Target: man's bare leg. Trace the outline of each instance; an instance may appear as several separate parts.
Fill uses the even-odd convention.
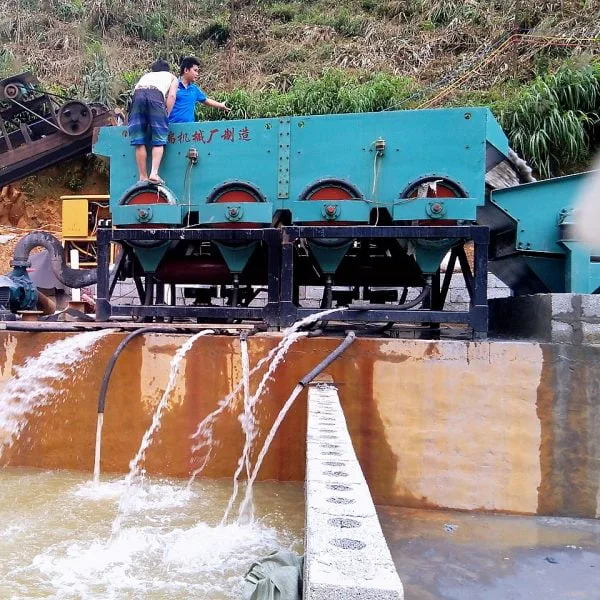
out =
[[[154,146],[152,149],[152,166],[150,175],[148,179],[153,182],[157,183],[161,183],[162,181],[158,174],[164,151],[164,146]]]
[[[140,181],[148,180],[147,167],[147,152],[144,144],[135,146],[135,156],[138,172],[138,176]]]

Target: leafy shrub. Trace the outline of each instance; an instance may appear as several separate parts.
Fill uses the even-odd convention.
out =
[[[296,17],[298,13],[298,7],[296,4],[292,4],[280,2],[277,2],[269,7],[267,12],[271,18],[283,22],[288,22],[293,21]]]
[[[111,105],[115,102],[112,91],[113,85],[113,74],[108,65],[106,58],[102,53],[98,52],[93,54],[84,66],[82,79],[83,81],[83,95],[85,99],[91,102],[99,102],[107,105]]]
[[[124,28],[126,33],[147,41],[160,41],[165,38],[166,30],[166,17],[159,12],[153,12],[149,14],[138,14],[135,19],[129,21],[124,24]]]
[[[589,66],[581,69],[564,67],[554,74],[537,79],[520,94],[515,101],[499,113],[500,120],[514,147],[527,158],[544,178],[561,172],[588,159],[596,142],[597,127],[600,122],[600,61]]]
[[[372,112],[392,108],[405,99],[414,91],[415,85],[410,79],[383,74],[377,74],[361,80],[340,70],[330,69],[317,78],[301,77],[296,78],[285,92],[273,89],[250,92],[239,89],[224,95],[221,99],[226,101],[232,108],[232,117],[240,118],[274,117],[288,115],[305,115],[360,112]],[[202,118],[209,120],[222,118],[222,113],[213,109],[209,111],[202,109]]]
[[[59,0],[54,7],[54,13],[58,19],[68,22],[74,21],[80,19],[84,14],[84,8],[82,0]]]

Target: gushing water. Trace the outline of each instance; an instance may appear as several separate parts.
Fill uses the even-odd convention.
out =
[[[238,418],[242,426],[245,437],[245,441],[243,451],[238,463],[233,479],[233,486],[232,499],[237,496],[239,486],[238,482],[242,469],[245,468],[247,477],[250,477],[250,459],[249,452],[256,434],[256,420],[250,395],[250,377],[249,360],[247,338],[240,336],[240,349],[242,368],[242,375],[244,406],[244,411]]]
[[[248,479],[245,495],[239,509],[238,518],[238,522],[242,522],[246,520],[248,512],[251,508],[253,503],[253,496],[252,492],[253,486],[265,456],[277,432],[279,427],[296,399],[303,389],[303,385],[297,384],[273,424],[266,438],[262,448],[258,456],[253,470],[251,475]]]
[[[293,343],[299,339],[308,335],[308,332],[294,332],[284,337],[280,346],[269,366],[262,378],[254,394],[248,401],[248,410],[254,419],[254,412],[265,387],[272,375],[284,358],[287,352]],[[238,465],[234,475],[234,489],[226,508],[221,524],[226,524],[230,513],[236,500],[238,489],[237,481],[245,464],[249,463],[252,447],[255,437],[255,430],[250,438],[247,434],[241,456],[238,461]],[[250,494],[250,500],[246,505],[246,513],[244,518],[247,520],[252,520],[251,489],[246,488],[246,495]]]
[[[233,407],[234,400],[244,385],[242,378],[234,387],[230,393],[217,403],[217,408],[206,416],[199,424],[196,431],[191,437],[199,440],[192,448],[192,452],[197,452],[206,447],[206,453],[200,465],[192,473],[187,486],[191,486],[197,476],[201,474],[211,458],[212,452],[215,445],[212,434],[215,423],[220,415]],[[274,360],[283,349],[283,353],[277,361],[278,365],[291,345],[308,334],[304,332],[297,332],[301,328],[311,324],[335,312],[342,312],[346,308],[334,308],[310,315],[298,321],[282,332],[282,339],[266,356],[262,358],[248,374],[248,379],[266,363]]]
[[[140,474],[140,465],[144,461],[146,452],[152,442],[153,437],[160,427],[163,413],[167,406],[168,401],[175,386],[182,360],[198,338],[210,334],[214,334],[214,330],[203,330],[189,338],[176,352],[171,362],[168,382],[164,392],[155,410],[151,424],[143,436],[138,452],[129,464],[130,470],[125,479],[125,491],[122,495],[119,504],[119,511],[113,523],[112,530],[113,535],[118,534],[121,528],[122,517],[128,512],[128,504],[131,500],[129,491],[132,484]]]
[[[241,350],[242,376],[243,384],[244,410],[244,416],[243,423],[244,429],[248,431],[248,435],[255,436],[256,421],[253,413],[250,409],[249,398],[250,400],[250,371],[247,338],[243,337],[240,342]],[[250,473],[250,464],[248,458],[245,462],[246,473],[248,477]]]
[[[47,345],[37,356],[28,358],[23,365],[14,368],[15,374],[6,384],[0,396],[0,454],[18,438],[26,424],[28,416],[47,403],[59,393],[54,382],[74,376],[76,367],[90,358],[90,354],[97,342],[110,333],[110,330],[101,330],[72,335]]]
[[[266,555],[277,547],[302,551],[303,509],[303,487],[297,484],[263,483],[255,489],[257,519],[250,525],[231,524],[223,528],[217,524],[230,491],[229,485],[222,481],[201,481],[189,492],[184,482],[173,480],[148,481],[132,506],[127,525],[118,537],[110,538],[110,524],[125,486],[124,479],[103,478],[96,486],[83,473],[34,471],[9,467],[0,473],[0,598],[108,599],[181,600],[192,598],[208,600],[229,600],[243,596],[243,576],[255,558]]]

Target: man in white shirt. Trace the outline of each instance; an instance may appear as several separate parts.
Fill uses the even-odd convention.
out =
[[[143,75],[135,86],[133,100],[129,116],[129,135],[131,145],[135,146],[135,156],[138,170],[139,182],[147,181],[158,184],[165,184],[158,174],[168,136],[169,126],[168,116],[175,102],[178,80],[174,75],[170,73],[168,63],[159,58],[151,67],[151,71]],[[150,175],[147,174],[147,157],[146,142],[152,146],[151,167]]]

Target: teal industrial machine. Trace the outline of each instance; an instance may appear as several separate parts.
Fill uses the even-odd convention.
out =
[[[515,294],[552,293],[572,292],[577,293],[598,293],[600,285],[600,239],[597,248],[590,248],[577,240],[575,225],[577,217],[576,200],[582,195],[583,187],[591,173],[583,173],[492,191],[490,202],[478,212],[478,221],[490,227],[491,238],[490,255],[490,270],[511,288]]]
[[[98,318],[127,317],[155,319],[261,320],[274,327],[284,326],[321,308],[344,307],[332,319],[381,323],[467,323],[478,336],[487,332],[487,263],[517,293],[565,291],[596,292],[600,286],[600,275],[594,254],[572,238],[573,202],[583,175],[533,183],[530,170],[509,148],[507,138],[489,110],[482,108],[444,109],[173,124],[160,171],[166,185],[136,184],[137,171],[126,127],[103,127],[96,131],[94,153],[110,158],[110,222],[101,223],[98,232]],[[472,300],[467,311],[443,310],[451,276],[457,262],[463,273]],[[111,300],[117,278],[135,280],[139,298],[128,306]],[[300,290],[307,286],[321,291],[320,307],[306,305]],[[114,270],[109,270],[109,244],[121,247]],[[474,254],[468,259],[464,245],[473,242]],[[447,254],[450,260],[443,276],[441,265]],[[174,293],[177,284],[185,295]]]

